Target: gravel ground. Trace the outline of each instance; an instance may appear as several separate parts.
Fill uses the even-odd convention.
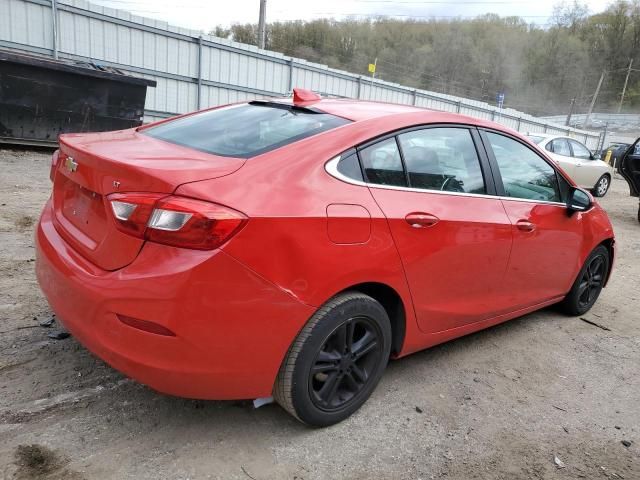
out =
[[[629,198],[626,184],[618,178],[602,202],[614,223],[619,248],[613,278],[587,319],[605,326],[606,330],[547,309],[391,363],[380,385],[365,406],[347,421],[327,429],[310,429],[296,422],[275,404],[254,410],[249,402],[192,401],[161,395],[122,376],[84,350],[73,338],[52,341],[38,322],[51,314],[34,278],[33,226],[49,192],[49,152],[0,150],[0,411],[0,478],[95,479],[281,479],[369,478],[386,479],[517,479],[640,478],[640,274],[640,226],[636,221],[637,199]]]

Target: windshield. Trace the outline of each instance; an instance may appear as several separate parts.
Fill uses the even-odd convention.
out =
[[[143,130],[141,133],[166,141],[217,155],[244,158],[252,157],[316,134],[350,123],[349,120],[329,114],[294,106],[263,103],[252,103],[206,111],[171,121]]]

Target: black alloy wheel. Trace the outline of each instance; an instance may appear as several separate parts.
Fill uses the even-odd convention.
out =
[[[607,278],[610,266],[610,255],[608,249],[602,245],[598,245],[587,258],[574,283],[571,289],[561,304],[562,308],[567,314],[575,316],[584,314],[592,308],[600,294],[603,288]]]
[[[319,409],[327,411],[335,411],[343,408],[359,394],[366,385],[372,372],[375,372],[382,359],[383,351],[383,345],[382,334],[379,327],[370,318],[363,316],[357,316],[349,319],[334,330],[323,344],[309,373],[308,383],[312,401]]]
[[[304,423],[314,426],[329,426],[346,419],[365,403],[379,382],[390,356],[392,336],[391,326],[387,312],[380,303],[368,295],[355,291],[346,291],[328,300],[309,320],[292,344],[282,364],[273,389],[273,397],[285,410]]]
[[[578,303],[581,308],[589,308],[595,301],[603,287],[606,271],[605,272],[606,261],[603,255],[597,255],[591,259],[583,273],[578,289]]]

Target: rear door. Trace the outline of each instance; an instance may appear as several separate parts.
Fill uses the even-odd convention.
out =
[[[640,137],[632,146],[628,148],[626,152],[622,157],[620,165],[620,172],[628,183],[630,188],[630,194],[637,197],[640,196]]]
[[[608,167],[600,161],[594,160],[592,154],[588,148],[582,144],[574,140],[568,140],[572,149],[575,165],[575,172],[572,177],[575,182],[580,186],[585,187],[590,189],[594,187],[602,174]]]
[[[368,144],[358,149],[362,167],[372,194],[386,216],[404,266],[420,328],[426,332],[444,331],[488,318],[500,313],[500,305],[495,302],[508,261],[512,238],[511,224],[499,199],[492,195],[495,191],[484,153],[476,148],[480,141],[476,130],[461,126],[434,126],[415,129]]]
[[[569,215],[566,206],[569,184],[547,161],[521,140],[500,133],[486,130],[482,135],[495,174],[496,188],[512,225],[513,245],[502,291],[513,310],[528,307],[566,294],[572,286],[581,248],[583,226],[581,213]]]
[[[550,154],[555,163],[560,166],[563,170],[573,178],[576,173],[576,163],[572,156],[572,152],[567,138],[556,138],[547,143],[545,148]]]

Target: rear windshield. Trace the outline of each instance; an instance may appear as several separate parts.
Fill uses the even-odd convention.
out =
[[[169,142],[217,155],[245,158],[255,156],[319,133],[350,123],[349,120],[329,114],[289,105],[275,105],[271,103],[252,103],[212,110],[177,119],[142,131],[141,133]]]

